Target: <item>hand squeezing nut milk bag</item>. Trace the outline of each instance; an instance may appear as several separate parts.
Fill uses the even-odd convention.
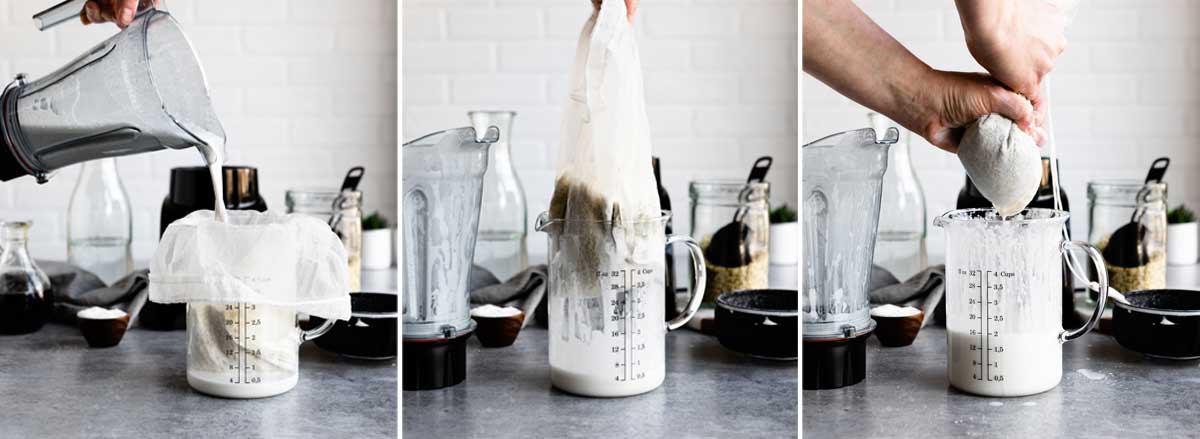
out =
[[[586,244],[594,246],[594,259],[578,261],[576,268],[587,274],[584,278],[594,278],[594,272],[612,257],[631,258],[654,245],[653,254],[661,254],[661,243],[649,243],[636,239],[623,239],[642,235],[632,230],[638,222],[662,216],[651,164],[651,141],[645,107],[642,72],[632,25],[629,21],[625,4],[619,0],[608,0],[596,7],[579,40],[570,89],[562,125],[555,187],[549,209],[550,220],[588,221],[594,241]]]

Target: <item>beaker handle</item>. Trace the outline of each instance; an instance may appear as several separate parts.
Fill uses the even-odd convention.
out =
[[[1063,241],[1060,246],[1060,252],[1070,265],[1072,260],[1070,253],[1073,249],[1084,251],[1091,259],[1095,267],[1102,267],[1096,271],[1099,286],[1096,306],[1087,322],[1083,326],[1073,330],[1065,330],[1060,333],[1059,338],[1060,343],[1071,341],[1083,336],[1097,325],[1101,319],[1107,302],[1109,287],[1107,272],[1104,268],[1105,263],[1098,249],[1090,244],[1080,241]],[[1067,275],[1075,272],[1075,267],[1071,267]],[[1090,279],[1084,280],[1090,283]]]
[[[676,235],[668,238],[667,246],[680,242],[686,246],[690,254],[694,276],[693,288],[686,308],[682,313],[666,323],[666,330],[671,331],[679,328],[686,324],[695,314],[700,306],[705,292],[707,275],[703,251],[695,240],[687,236]]]
[[[301,343],[314,339],[323,335],[333,328],[336,321],[335,319],[323,319],[322,324],[315,328],[305,331],[301,331],[300,338]]]

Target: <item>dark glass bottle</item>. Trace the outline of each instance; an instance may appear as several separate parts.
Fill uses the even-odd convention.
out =
[[[1032,208],[1054,209],[1053,182],[1050,159],[1043,156],[1041,160],[1042,166],[1042,178],[1037,192],[1028,206]],[[1078,323],[1074,311],[1073,295],[1074,291],[1072,275],[1065,261],[1063,261],[1062,270],[1062,284],[1063,324],[1070,326]],[[965,184],[958,194],[957,203],[957,209],[978,208],[991,208],[992,204],[982,195],[974,185],[968,175]],[[1059,194],[1062,204],[1062,210],[1070,212],[1069,202],[1066,192],[1060,187]],[[1069,217],[1066,226],[1069,238],[1070,232],[1070,220]],[[1061,176],[1061,172],[1057,173]]]
[[[676,309],[675,280],[675,267],[673,255],[673,245],[666,246],[665,263],[666,271],[664,304],[665,316],[665,320],[669,321],[675,317],[678,311]],[[671,213],[671,208],[669,196],[665,188],[662,184],[660,165],[660,161],[658,157],[652,157],[652,166],[657,186],[657,190],[662,210],[668,213]],[[667,220],[666,231],[667,236],[673,235],[673,217]]]
[[[27,246],[28,232],[33,223],[23,221],[9,221],[0,223],[0,245],[3,249],[0,253],[0,334],[11,335],[32,333],[40,329],[50,318],[52,298],[51,284],[48,277],[36,264],[28,253]]]

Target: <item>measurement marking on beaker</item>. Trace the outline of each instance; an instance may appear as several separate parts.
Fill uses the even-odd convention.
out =
[[[987,339],[988,326],[987,307],[988,291],[987,284],[990,271],[986,271],[981,275],[980,284],[980,304],[981,310],[980,314],[984,316],[980,324],[982,332],[980,335],[981,343],[983,349],[980,353],[981,368],[980,372],[984,379],[990,381],[990,367],[987,363],[990,361],[989,348],[989,342]]]
[[[237,319],[238,329],[238,338],[237,342],[238,350],[238,356],[237,360],[239,364],[237,382],[240,383],[244,382],[245,360],[245,330],[246,332],[245,323],[244,304],[240,302],[236,304],[238,317]]]
[[[632,275],[628,270],[622,270],[622,275],[624,283],[624,294],[622,306],[622,325],[624,334],[622,338],[625,362],[623,370],[623,376],[622,381],[628,381],[630,376],[630,365],[632,353],[630,349],[630,343],[629,318],[632,314],[629,309],[631,305],[630,301],[631,287],[632,283],[631,279]]]

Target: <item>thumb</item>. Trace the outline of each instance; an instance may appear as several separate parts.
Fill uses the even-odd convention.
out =
[[[1036,125],[1034,108],[1032,103],[1024,97],[1018,94],[1002,88],[995,88],[991,94],[991,110],[1012,120],[1019,128],[1032,136],[1038,144],[1042,143],[1042,136]]]

